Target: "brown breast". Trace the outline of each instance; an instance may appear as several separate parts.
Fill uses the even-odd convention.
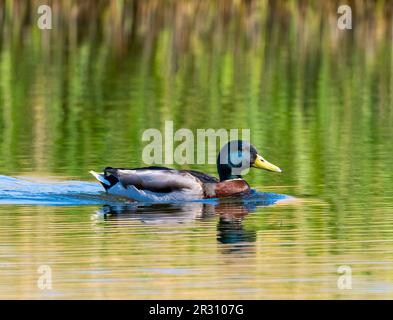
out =
[[[216,183],[207,183],[203,185],[204,193],[205,198],[220,198],[227,197],[249,192],[250,188],[248,184],[245,180],[241,179],[234,179],[232,180],[228,180]]]

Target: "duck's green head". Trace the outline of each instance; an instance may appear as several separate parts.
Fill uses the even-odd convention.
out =
[[[251,167],[262,169],[275,172],[283,172],[280,168],[269,162],[259,155],[255,147],[246,141],[238,140],[232,140],[222,147],[217,159],[217,169],[221,181],[238,178],[241,178],[241,172]]]

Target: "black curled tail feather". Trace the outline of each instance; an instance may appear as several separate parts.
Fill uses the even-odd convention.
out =
[[[114,175],[116,175],[117,171],[117,169],[110,167],[106,167],[104,170],[104,172],[105,176]]]
[[[116,175],[117,170],[110,167],[108,167],[104,169],[105,181],[106,179],[109,183],[109,185],[108,185],[103,184],[103,185],[106,191],[107,190],[109,189],[118,183],[119,183],[119,179]]]
[[[111,174],[108,172],[104,171],[104,174],[102,174],[92,171],[89,172],[102,184],[106,191],[115,185],[119,182],[119,180],[116,176]]]

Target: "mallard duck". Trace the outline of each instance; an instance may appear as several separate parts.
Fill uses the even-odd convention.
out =
[[[130,198],[137,201],[148,202],[178,201],[229,197],[234,196],[238,196],[249,193],[251,189],[249,185],[241,176],[241,171],[253,167],[275,172],[283,172],[280,168],[270,163],[257,153],[256,148],[249,143],[241,140],[234,140],[227,143],[221,150],[217,159],[217,167],[219,179],[199,171],[189,170],[180,170],[163,167],[152,166],[148,167],[130,169],[106,167],[102,173],[91,171],[90,172],[102,185],[109,194]]]

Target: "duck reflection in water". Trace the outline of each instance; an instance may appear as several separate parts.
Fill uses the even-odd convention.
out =
[[[228,245],[225,251],[226,253],[235,252],[240,250],[249,248],[255,242],[257,237],[255,229],[246,229],[243,224],[244,218],[258,208],[272,205],[276,203],[280,200],[287,199],[287,196],[270,193],[264,193],[262,198],[260,193],[258,199],[253,198],[239,199],[232,199],[224,201],[195,202],[163,204],[142,204],[114,205],[104,205],[101,209],[97,211],[97,215],[106,221],[119,220],[134,220],[149,224],[165,225],[179,223],[183,224],[198,221],[204,222],[214,220],[218,215],[217,232],[217,238],[218,242],[224,245]]]
[[[256,230],[248,230],[244,228],[243,224],[243,220],[248,214],[257,208],[239,204],[236,205],[228,203],[223,203],[215,207],[215,211],[219,218],[217,226],[217,239],[220,243],[225,244],[238,244],[242,246],[235,246],[231,251],[235,250],[235,249],[244,247],[248,243],[252,243],[256,241]]]

